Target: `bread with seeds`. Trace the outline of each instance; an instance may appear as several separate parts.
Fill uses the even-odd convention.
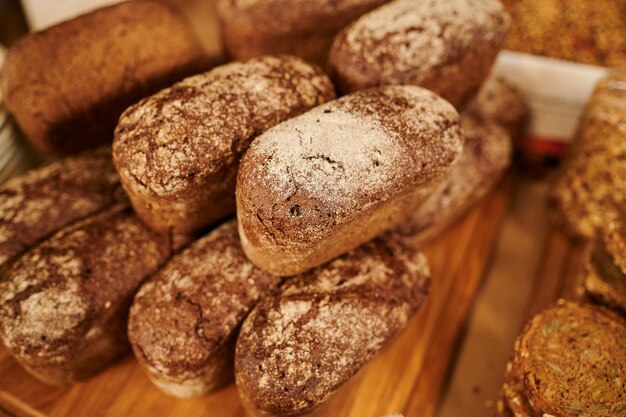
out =
[[[451,105],[432,92],[415,86],[389,86],[357,92],[316,108],[269,130],[254,141],[242,160],[237,181],[237,205],[240,237],[247,257],[259,267],[271,273],[285,276],[297,274],[322,264],[370,240],[384,231],[398,225],[422,202],[445,176],[462,152],[462,140],[458,114]]]
[[[280,279],[256,268],[246,258],[240,245],[236,221],[231,220],[208,234],[171,259],[163,268],[142,286],[135,298],[130,311],[128,331],[130,341],[137,359],[152,381],[165,393],[178,397],[188,397],[204,394],[215,389],[232,380],[233,374],[232,365],[235,339],[242,322],[258,300],[266,296],[279,285]]]
[[[265,56],[247,61],[228,64],[203,74],[188,78],[140,102],[126,110],[119,120],[113,145],[114,164],[136,212],[149,226],[158,231],[172,230],[176,233],[189,233],[199,230],[231,215],[235,209],[235,181],[240,157],[255,137],[276,124],[334,98],[334,88],[328,78],[320,69],[294,57],[282,56]]]
[[[323,266],[286,281],[275,296],[262,300],[244,321],[236,346],[235,361],[236,383],[245,407],[252,415],[267,416],[299,416],[315,410],[393,340],[423,303],[429,290],[430,276],[426,258],[413,247],[396,238],[385,236],[362,246]]]
[[[117,202],[125,200],[124,194],[112,163],[110,149],[103,148],[66,158],[29,172],[2,185],[0,189],[0,265],[5,263],[20,255],[61,228],[106,208]]]
[[[339,33],[335,39],[329,54],[329,65],[332,76],[340,91],[346,93],[370,87],[393,84],[416,85],[432,90],[459,108],[474,95],[487,76],[503,43],[510,19],[498,0],[396,0],[366,14]]]
[[[155,272],[168,258],[172,251],[169,238],[150,231],[132,212],[127,204],[122,204],[64,228],[2,269],[0,281],[0,334],[5,345],[21,365],[37,378],[47,384],[64,385],[85,379],[107,366],[128,348],[126,332],[126,318],[132,297],[144,279]]]

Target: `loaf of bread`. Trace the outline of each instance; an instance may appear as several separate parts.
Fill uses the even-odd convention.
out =
[[[494,122],[486,121],[481,121],[472,116],[464,114],[461,118],[461,126],[465,139],[463,151],[458,163],[454,165],[446,177],[432,193],[430,197],[413,212],[407,221],[399,226],[396,230],[411,240],[415,245],[420,246],[437,236],[489,192],[502,176],[511,161],[512,151],[511,139],[508,133]]]
[[[338,31],[365,13],[389,1],[384,0],[249,0],[244,2],[235,0],[218,0],[217,8],[220,21],[223,43],[227,54],[236,59],[245,59],[266,54],[291,54],[321,65],[326,63],[329,48]]]
[[[93,151],[89,151],[77,156],[69,157],[31,171],[20,177],[14,178],[0,187],[0,265],[16,257],[63,227],[106,208],[117,202],[124,200],[124,194],[111,161],[111,149],[103,148]]]
[[[387,236],[375,240],[321,267],[289,280],[281,287],[278,294],[260,301],[244,322],[236,344],[235,363],[236,384],[245,407],[252,415],[267,416],[298,416],[312,411],[324,402],[388,344],[404,327],[426,298],[429,288],[430,276],[426,258],[411,245],[407,245],[397,238]]]
[[[159,231],[172,230],[178,233],[193,232],[231,215],[235,208],[234,190],[239,159],[255,137],[272,126],[333,98],[334,89],[328,77],[319,69],[293,57],[273,57],[267,56],[240,63],[232,63],[217,68],[207,73],[191,77],[141,101],[124,112],[117,127],[113,147],[114,163],[137,214],[152,228]]]
[[[154,0],[136,0],[100,9],[42,31],[28,34],[9,49],[1,81],[6,106],[26,135],[39,150],[46,153],[67,154],[95,147],[112,141],[114,126],[123,110],[140,99],[184,77],[205,69],[209,63],[202,49],[182,17],[165,3]]]
[[[4,343],[20,364],[36,377],[47,384],[62,385],[85,379],[108,365],[128,348],[126,332],[126,317],[133,295],[144,279],[154,273],[170,256],[171,248],[169,238],[150,231],[131,211],[127,204],[122,204],[99,214],[78,222],[61,230],[11,263],[2,267],[0,281],[0,334]]]
[[[267,295],[279,285],[280,279],[255,268],[246,258],[240,246],[236,221],[232,220],[216,229],[170,260],[162,269],[143,285],[136,296],[130,311],[128,333],[136,357],[151,379],[165,393],[178,397],[187,397],[204,394],[219,387],[233,378],[232,365],[235,339],[243,319],[260,298]]]
[[[271,273],[285,276],[297,274],[324,263],[370,240],[385,230],[400,224],[430,193],[461,155],[463,141],[459,125],[459,117],[453,106],[430,91],[415,86],[389,86],[357,92],[316,108],[269,130],[254,141],[242,160],[237,181],[237,207],[240,237],[247,256],[257,266]]]
[[[581,122],[577,137],[573,144],[551,191],[552,219],[563,229],[574,238],[591,239],[597,235],[608,225],[619,220],[621,212],[626,205],[626,142],[626,90],[626,70],[616,71],[598,83]]]
[[[336,37],[329,54],[329,65],[332,76],[340,91],[346,93],[374,86],[398,84],[405,85],[417,85],[432,90],[459,108],[474,95],[489,73],[506,35],[509,18],[498,0],[396,0],[369,13],[341,31]]]

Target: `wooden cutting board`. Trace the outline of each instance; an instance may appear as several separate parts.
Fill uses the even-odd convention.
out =
[[[412,320],[405,331],[379,356],[371,362],[327,404],[322,415],[330,417],[378,417],[397,412],[413,417],[433,417],[450,361],[474,296],[488,265],[497,239],[499,227],[506,213],[511,194],[513,180],[510,174],[496,189],[443,235],[425,249],[432,270],[433,284],[429,301]],[[243,417],[244,413],[234,384],[205,397],[186,400],[170,398],[154,388],[130,354],[113,366],[89,381],[66,388],[51,388],[38,382],[23,370],[5,349],[0,348],[0,412],[12,417],[53,416],[177,417]]]

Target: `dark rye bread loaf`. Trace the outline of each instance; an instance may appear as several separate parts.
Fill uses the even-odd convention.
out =
[[[89,151],[73,157],[68,157],[38,169],[33,170],[4,184],[0,189],[0,265],[13,259],[61,228],[87,216],[96,213],[117,202],[124,200],[124,194],[111,161],[110,149],[103,148],[93,151]]]
[[[236,345],[235,364],[236,382],[245,407],[252,415],[269,416],[296,416],[311,412],[323,403],[387,345],[404,327],[426,298],[429,289],[430,275],[426,259],[414,246],[405,244],[399,239],[387,236],[375,240],[348,253],[328,264],[286,281],[277,294],[260,301],[244,322]]]
[[[154,0],[136,0],[100,9],[41,31],[29,34],[12,46],[7,55],[1,81],[6,106],[26,135],[41,152],[59,154],[69,154],[111,142],[116,122],[123,110],[140,99],[184,77],[207,68],[209,62],[184,19],[167,4]]]
[[[193,232],[231,215],[235,209],[235,181],[240,157],[255,137],[275,124],[334,98],[334,88],[328,78],[320,69],[294,57],[283,56],[277,57],[267,56],[221,66],[204,74],[188,78],[156,94],[141,101],[124,112],[117,127],[113,147],[114,163],[137,214],[151,227],[159,231],[172,230],[179,233]]]
[[[329,64],[332,76],[340,91],[346,93],[374,86],[395,84],[416,85],[432,90],[459,108],[473,96],[487,76],[505,38],[509,18],[498,0],[396,0],[363,16],[338,34],[329,53]]]
[[[512,367],[523,377],[524,393],[537,416],[548,415],[563,417],[613,417],[626,415],[626,329],[626,321],[606,308],[561,301],[535,316],[527,325],[516,343],[516,350]]]
[[[170,257],[171,249],[169,239],[148,230],[132,212],[127,204],[122,204],[63,229],[10,264],[3,267],[0,273],[0,334],[5,345],[25,368],[36,377],[47,384],[62,385],[85,379],[105,367],[128,348],[126,332],[126,317],[132,297],[144,279],[155,272]]]
[[[497,183],[511,162],[512,146],[511,139],[508,133],[494,122],[488,121],[481,121],[474,117],[465,114],[461,115],[461,127],[465,140],[462,154],[458,162],[451,169],[444,180],[435,188],[429,198],[412,213],[406,222],[401,224],[396,230],[419,246],[439,235],[442,231],[464,214],[470,207],[482,199]]]
[[[298,117],[278,125],[255,140],[243,158],[237,180],[237,202],[239,230],[243,248],[250,260],[262,269],[277,275],[293,275],[322,264],[370,240],[382,232],[399,224],[424,200],[457,160],[462,150],[462,139],[457,112],[451,105],[430,91],[415,86],[392,86],[358,92],[318,107]]]
[[[156,274],[143,285],[136,296],[130,311],[128,331],[130,341],[137,359],[154,383],[167,394],[179,397],[187,397],[204,394],[219,387],[233,378],[232,364],[235,339],[242,321],[259,299],[269,294],[280,282],[279,278],[268,274],[253,266],[246,258],[240,246],[236,221],[232,220],[211,232],[174,257]]]
[[[236,59],[245,59],[266,54],[291,54],[321,65],[326,63],[329,48],[338,31],[365,13],[389,1],[389,0],[270,0],[218,0],[217,6],[223,42],[227,54]]]

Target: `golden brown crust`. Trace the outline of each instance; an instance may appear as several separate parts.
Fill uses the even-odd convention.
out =
[[[338,34],[329,53],[329,64],[332,76],[341,91],[345,93],[375,86],[395,84],[406,84],[422,86],[436,92],[459,108],[476,92],[486,77],[504,40],[508,24],[508,17],[501,4],[495,0],[455,0],[443,2],[436,0],[397,0],[365,15]]]
[[[208,234],[174,257],[156,274],[143,285],[136,296],[130,312],[129,323],[129,338],[137,359],[154,382],[166,393],[179,397],[200,395],[215,389],[232,379],[232,356],[236,335],[244,318],[259,299],[265,296],[280,283],[280,279],[259,270],[246,259],[239,242],[236,220],[231,220]]]
[[[14,45],[7,54],[1,81],[6,106],[27,136],[40,151],[48,153],[69,154],[111,142],[115,123],[124,109],[141,98],[181,78],[206,68],[209,63],[183,18],[164,2],[151,0],[138,0],[103,8],[52,27],[46,30],[29,34]]]
[[[126,200],[111,161],[110,149],[103,148],[94,151],[90,151],[74,157],[69,157],[32,171],[11,180],[0,188],[0,264],[10,261],[63,227],[104,209],[117,202]]]
[[[338,31],[365,13],[389,1],[390,0],[337,0],[333,1],[317,0],[219,0],[217,6],[221,27],[222,37],[227,54],[236,59],[245,59],[266,54],[288,54],[297,56],[320,65],[325,65],[329,48]]]
[[[388,236],[373,241],[323,266],[287,281],[275,296],[261,301],[244,322],[237,343],[235,358],[236,383],[244,402],[261,415],[295,416],[310,412],[323,403],[393,339],[425,300],[430,282],[427,261],[415,248],[397,239]]]
[[[0,332],[3,342],[22,365],[35,376],[46,383],[60,385],[82,380],[101,370],[128,348],[126,333],[126,317],[133,294],[144,279],[156,271],[170,255],[169,238],[155,234],[145,227],[126,205],[118,206],[63,229],[10,264],[3,268],[0,283]]]
[[[319,265],[368,241],[386,229],[396,226],[423,200],[461,155],[462,142],[457,113],[451,105],[433,93],[415,86],[391,86],[358,92],[318,107],[298,117],[278,125],[255,140],[243,159],[237,181],[237,197],[239,229],[244,250],[251,261],[261,268],[278,275],[293,275]]]
[[[334,98],[334,88],[328,78],[320,69],[294,57],[283,56],[279,57],[266,56],[243,62],[224,65],[204,74],[188,78],[132,106],[120,118],[113,147],[114,163],[134,207],[142,219],[154,229],[188,233],[209,225],[233,213],[235,208],[234,193],[236,174],[240,157],[255,137],[275,124]]]

